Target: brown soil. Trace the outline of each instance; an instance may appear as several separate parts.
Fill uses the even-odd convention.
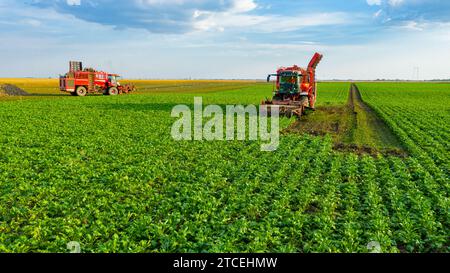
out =
[[[333,147],[334,150],[341,152],[349,152],[354,153],[360,155],[365,155],[363,154],[370,155],[374,157],[375,157],[380,154],[387,156],[394,156],[404,158],[408,156],[408,155],[403,149],[385,148],[377,148],[369,146],[363,145],[362,146],[355,144],[339,143],[335,143]]]
[[[350,130],[352,125],[351,123],[352,109],[347,105],[342,106],[329,106],[317,107],[315,112],[303,116],[289,127],[285,132],[294,133],[307,133],[316,136],[323,136],[330,134],[338,140],[339,140]]]
[[[333,138],[334,144],[334,150],[342,152],[351,152],[360,155],[365,154],[375,156],[380,154],[402,157],[408,156],[397,138],[383,121],[368,105],[363,102],[361,95],[356,85],[352,84],[350,89],[348,102],[346,105],[317,107],[315,112],[302,117],[285,130],[286,133],[308,134],[316,136],[322,136],[329,135]]]
[[[22,89],[14,85],[8,84],[2,84],[4,85],[0,85],[0,95],[15,96],[29,96],[30,94]]]

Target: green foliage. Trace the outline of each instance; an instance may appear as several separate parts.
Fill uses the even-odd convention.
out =
[[[342,105],[346,104],[349,96],[349,90],[350,88],[349,83],[343,82],[320,82],[317,87],[318,91],[318,106],[338,105]]]
[[[174,120],[170,116],[171,108],[179,103],[192,105],[194,96],[201,95],[205,104],[257,104],[272,91],[271,85],[255,84],[244,86],[231,86],[228,91],[176,93],[144,91],[140,94],[117,97],[64,97],[0,102],[0,252],[67,252],[67,242],[80,241],[82,252],[367,252],[367,243],[378,240],[385,252],[411,252],[448,251],[449,220],[448,193],[448,111],[430,101],[424,94],[438,97],[433,90],[390,93],[373,89],[370,85],[362,85],[363,96],[382,116],[406,144],[412,155],[404,160],[394,157],[366,157],[332,152],[332,139],[288,134],[281,137],[280,148],[274,153],[261,152],[259,142],[182,142],[172,141],[170,128]],[[319,87],[319,104],[342,104],[347,102],[349,84],[321,83]],[[425,131],[433,125],[440,130]],[[416,108],[406,108],[407,104],[416,104]],[[432,106],[430,112],[421,102]],[[379,91],[385,98],[375,96]]]

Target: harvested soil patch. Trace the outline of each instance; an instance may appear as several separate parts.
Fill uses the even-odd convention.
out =
[[[353,110],[347,105],[343,106],[335,106],[317,107],[315,112],[303,116],[289,127],[285,132],[292,133],[305,133],[316,136],[323,136],[330,134],[336,142],[344,142],[351,132],[353,124]]]
[[[394,156],[404,158],[408,156],[408,155],[405,151],[401,149],[389,148],[377,148],[365,145],[350,144],[342,143],[335,143],[333,147],[334,150],[341,152],[349,152],[354,153],[360,155],[365,155],[363,154],[370,155],[374,157],[375,157],[380,154],[388,156]]]
[[[370,107],[363,102],[361,95],[355,84],[351,85],[348,102],[346,105],[317,107],[316,111],[311,114],[303,116],[284,131],[286,133],[308,134],[316,136],[321,136],[330,135],[333,139],[335,150],[343,152],[351,152],[361,155],[366,154],[376,156],[379,154],[397,156],[406,158],[407,154],[397,137],[384,122]]]
[[[29,96],[30,94],[22,89],[14,85],[8,84],[2,84],[4,85],[0,85],[0,95],[15,96]]]

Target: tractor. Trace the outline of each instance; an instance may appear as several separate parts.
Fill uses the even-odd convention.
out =
[[[299,118],[310,110],[314,111],[317,94],[316,73],[316,68],[323,56],[323,55],[316,52],[306,69],[299,67],[295,65],[291,67],[282,67],[278,69],[276,74],[271,74],[266,78],[269,83],[272,76],[276,76],[276,83],[272,100],[267,100],[263,101],[262,104],[268,106],[268,113],[273,105],[279,109],[279,114],[289,117],[296,116]]]
[[[116,74],[111,74],[90,68],[83,69],[82,63],[71,61],[69,64],[69,72],[62,76],[60,76],[60,90],[63,92],[68,92],[74,96],[85,96],[89,93],[98,93],[112,96],[122,94],[127,94],[134,91],[135,89],[134,85],[129,84],[125,85],[121,85],[119,81],[120,76]]]

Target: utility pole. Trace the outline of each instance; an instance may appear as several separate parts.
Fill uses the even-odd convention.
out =
[[[418,67],[414,67],[413,70],[413,80],[418,81],[419,81],[420,77],[420,68]]]

